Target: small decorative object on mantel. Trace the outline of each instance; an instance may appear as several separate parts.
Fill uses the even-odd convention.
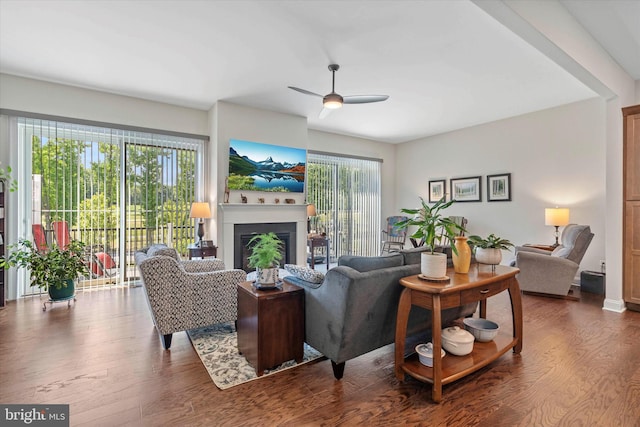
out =
[[[228,175],[225,179],[224,199],[224,203],[229,203],[230,189],[229,191],[228,183],[229,177],[228,179]]]
[[[265,203],[265,199],[261,197],[261,198],[258,199],[258,200],[260,204],[264,204]]]
[[[288,204],[294,204],[296,203],[295,199],[287,198],[286,200],[285,198],[285,203]]]
[[[247,202],[247,197],[245,195],[241,194],[241,202],[244,204],[248,203]]]
[[[275,204],[279,204],[280,203],[280,199],[279,198],[275,198]]]

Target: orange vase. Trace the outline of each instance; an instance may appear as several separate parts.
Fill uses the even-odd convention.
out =
[[[469,270],[471,261],[471,250],[467,242],[467,237],[461,236],[456,236],[455,239],[455,247],[457,251],[457,255],[453,250],[452,257],[454,268],[455,273],[467,274]]]

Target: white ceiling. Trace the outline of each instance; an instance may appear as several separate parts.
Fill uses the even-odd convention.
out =
[[[309,128],[397,143],[594,97],[595,93],[469,1],[171,1],[28,1],[0,0],[0,72],[207,110],[219,100],[308,117]],[[640,79],[640,46],[638,1],[611,0],[562,1],[632,77]],[[345,106],[320,120],[321,100],[286,88],[292,85],[325,95],[331,89],[331,75],[326,66],[332,62],[342,66],[336,74],[336,91],[342,95],[387,94],[390,100],[381,103]],[[619,37],[631,39],[622,44]]]

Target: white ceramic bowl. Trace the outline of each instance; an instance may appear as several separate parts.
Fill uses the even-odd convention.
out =
[[[442,342],[442,347],[448,352],[458,356],[463,356],[471,353],[473,349],[474,337],[471,333],[457,326],[452,326],[442,330],[441,336]]]
[[[477,341],[482,342],[488,342],[494,339],[497,334],[499,329],[499,325],[492,321],[486,319],[478,318],[465,318],[463,321],[466,329],[474,336]]]
[[[422,364],[429,367],[433,367],[433,346],[431,342],[430,343],[422,344],[417,345],[415,349],[419,356],[419,359]],[[445,357],[446,353],[444,349],[441,349],[441,357]]]

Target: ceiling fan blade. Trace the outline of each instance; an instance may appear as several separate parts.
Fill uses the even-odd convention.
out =
[[[343,104],[357,104],[368,103],[379,102],[387,100],[390,97],[386,95],[356,95],[352,96],[343,96]]]
[[[323,108],[320,112],[319,115],[319,119],[323,119],[327,117],[334,109]]]
[[[287,87],[289,88],[296,91],[297,91],[301,93],[310,95],[320,97],[322,98],[323,96],[319,94],[303,89],[295,87],[289,86]]]

